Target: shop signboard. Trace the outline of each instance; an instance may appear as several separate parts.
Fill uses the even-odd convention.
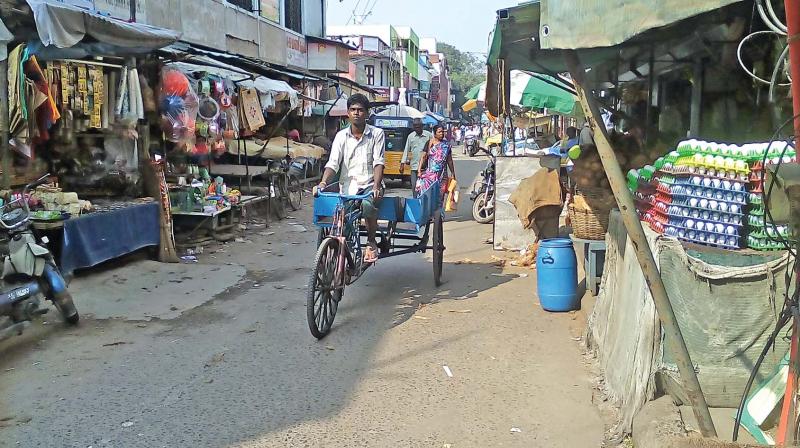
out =
[[[404,128],[409,127],[409,120],[403,119],[394,119],[380,118],[376,118],[375,122],[375,126],[381,128]]]
[[[375,92],[375,96],[376,100],[385,101],[390,101],[391,99],[391,88],[387,87],[374,87],[373,89]]]
[[[294,33],[286,32],[287,42],[287,62],[288,66],[297,68],[308,69],[308,50],[305,37],[293,34]]]
[[[260,0],[260,12],[261,16],[271,21],[278,23],[280,22],[280,0]]]
[[[96,11],[101,14],[125,21],[131,21],[131,2],[134,0],[63,0],[64,3],[86,9]],[[147,23],[146,9],[146,0],[135,0],[136,8],[136,16],[135,21],[141,23]]]

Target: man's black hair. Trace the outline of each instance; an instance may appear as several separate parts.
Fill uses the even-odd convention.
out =
[[[348,109],[354,105],[360,105],[366,110],[370,110],[370,100],[363,94],[358,93],[349,97],[347,101],[347,105]]]
[[[569,138],[576,138],[578,133],[578,132],[577,128],[573,127],[569,127],[566,129],[566,133]]]

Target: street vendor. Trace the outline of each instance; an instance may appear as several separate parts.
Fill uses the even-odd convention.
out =
[[[384,156],[385,135],[382,129],[367,124],[370,106],[370,100],[362,94],[354,94],[347,99],[349,127],[338,132],[332,144],[330,157],[318,189],[324,191],[333,177],[338,173],[341,193],[347,195],[362,194],[371,190],[374,194],[372,198],[362,201],[362,215],[366,223],[368,238],[368,242],[364,259],[365,263],[374,263],[378,258],[378,249],[376,240],[378,211],[377,206],[384,193],[383,176],[385,163]]]
[[[429,131],[423,129],[423,124],[422,119],[417,118],[413,120],[412,127],[414,131],[408,136],[403,154],[401,159],[400,170],[401,175],[405,172],[406,165],[410,165],[411,182],[411,186],[414,197],[416,197],[416,188],[418,176],[419,163],[426,145],[433,138],[433,134]]]
[[[578,133],[577,128],[573,127],[568,127],[565,131],[565,137],[559,141],[556,142],[550,149],[550,154],[558,155],[563,158],[567,155],[571,148],[579,144]]]

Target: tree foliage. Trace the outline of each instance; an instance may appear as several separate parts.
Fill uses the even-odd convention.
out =
[[[464,95],[474,86],[485,81],[486,69],[484,62],[473,54],[461,51],[451,44],[443,43],[438,43],[438,50],[446,56],[450,71],[450,79],[455,92],[456,97],[454,109],[459,108],[465,101]]]

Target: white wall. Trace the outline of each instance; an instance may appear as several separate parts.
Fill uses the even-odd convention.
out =
[[[328,36],[354,36],[358,35],[365,36],[376,36],[391,46],[391,29],[389,25],[359,25],[337,26],[332,25],[327,27],[326,32]]]
[[[438,53],[438,44],[436,38],[427,37],[425,38],[420,38],[420,51],[427,51],[430,53]]]

